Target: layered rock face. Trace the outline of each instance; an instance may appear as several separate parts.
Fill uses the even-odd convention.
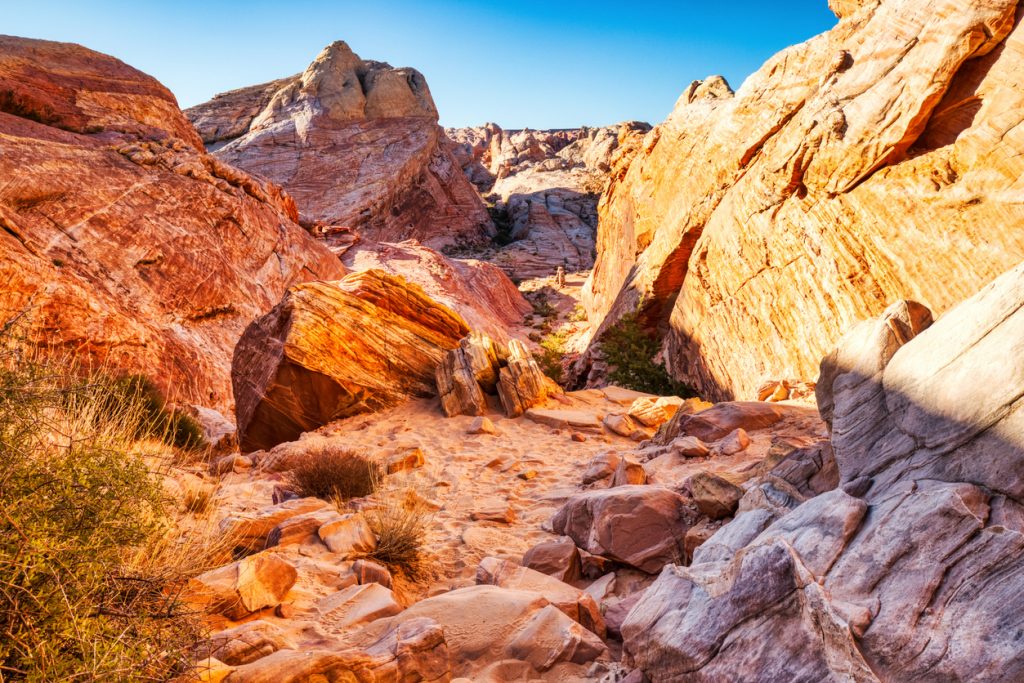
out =
[[[352,274],[339,281],[310,283],[292,288],[278,306],[248,327],[237,345],[231,365],[239,438],[243,452],[264,448],[295,439],[305,432],[346,416],[391,406],[409,397],[434,395],[434,370],[446,351],[455,347],[470,330],[459,315],[428,297],[419,287],[377,269]]]
[[[447,129],[447,133],[457,144],[455,154],[466,175],[493,204],[493,213],[498,216],[503,238],[512,242],[496,254],[493,261],[514,277],[524,279],[550,276],[559,265],[568,271],[586,270],[592,266],[595,252],[594,236],[597,224],[597,202],[610,174],[625,163],[637,149],[636,143],[650,127],[644,123],[628,122],[619,126],[547,131],[505,131],[493,123],[480,128]]]
[[[734,96],[721,78],[693,84],[668,120],[646,136],[642,151],[613,183],[600,209],[597,263],[583,299],[598,336],[624,315],[638,311],[649,328],[668,326],[666,361],[671,372],[713,398],[751,398],[764,379],[814,378],[817,361],[855,320],[880,312],[891,300],[909,296],[941,313],[1024,258],[1024,209],[1018,200],[1024,168],[1024,90],[1017,75],[1024,64],[1024,33],[1016,0],[977,2],[886,0],[832,3],[842,18],[835,29],[772,57]]]
[[[1024,268],[1022,264],[932,324],[929,310],[917,303],[901,302],[854,328],[824,362],[817,396],[823,414],[831,420],[832,444],[841,487],[813,497],[765,527],[753,520],[771,507],[743,499],[738,516],[698,549],[691,568],[667,567],[631,611],[622,628],[626,651],[653,681],[741,679],[750,680],[1018,680],[1024,673],[1018,638],[1022,598],[1019,584],[1024,566],[1024,490],[1019,472],[1024,458],[1024,431],[1019,398],[1024,391]]]
[[[340,277],[345,270],[334,256],[297,225],[294,202],[274,185],[255,179],[203,151],[202,144],[169,91],[152,78],[111,57],[74,45],[0,36],[0,184],[0,277],[5,285],[0,314],[4,322],[24,312],[19,330],[31,343],[118,371],[141,372],[155,380],[174,400],[225,409],[231,405],[229,370],[232,349],[246,324],[272,307],[291,284],[311,279]]]
[[[424,77],[418,71],[360,59],[344,42],[336,42],[325,48],[303,74],[226,93],[186,111],[205,142],[223,160],[279,183],[295,197],[304,222],[347,227],[374,241],[399,241],[412,237],[434,247],[483,241],[493,235],[493,225],[485,208],[452,156],[450,143],[437,123],[438,115]]]
[[[502,270],[492,264],[480,260],[450,258],[429,248],[411,241],[399,243],[361,243],[347,250],[343,257],[343,263],[353,271],[377,269],[399,276],[419,286],[434,300],[450,308],[462,316],[470,327],[502,342],[509,340],[509,329],[522,323],[523,317],[533,308]]]

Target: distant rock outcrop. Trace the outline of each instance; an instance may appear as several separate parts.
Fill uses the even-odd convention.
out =
[[[232,368],[239,439],[243,451],[270,448],[337,419],[394,405],[407,397],[435,395],[434,370],[448,349],[453,349],[470,330],[459,315],[428,297],[421,288],[377,269],[352,274],[337,282],[309,283],[292,288],[277,307],[247,328],[235,351]]]
[[[668,566],[635,605],[622,626],[625,651],[652,681],[703,680],[843,680],[871,682],[897,680],[1020,681],[1024,670],[1019,644],[1024,568],[1024,431],[1020,398],[1024,390],[1024,265],[1017,267],[930,325],[930,311],[918,304],[902,301],[852,329],[823,363],[817,398],[822,412],[829,420],[839,486],[785,510],[753,496],[758,487],[748,488],[736,517],[698,548],[691,567]]]
[[[512,242],[498,251],[492,260],[513,277],[523,279],[549,276],[560,266],[571,272],[589,269],[593,265],[598,201],[609,177],[637,151],[636,143],[651,126],[642,123],[628,122],[617,126],[545,131],[522,130],[506,131],[493,123],[479,128],[448,129],[447,133],[456,142],[455,155],[467,176],[492,203],[504,239]]]
[[[197,133],[181,113],[172,94],[157,81],[115,59],[80,46],[0,36],[0,275],[3,285],[0,322],[22,314],[20,331],[31,343],[118,371],[145,373],[175,400],[227,410],[231,403],[229,371],[232,349],[246,324],[270,309],[291,284],[318,278],[338,278],[345,272],[338,260],[297,225],[294,202],[276,186],[254,178],[205,153]]]
[[[910,296],[940,313],[1024,258],[1024,205],[1019,200],[1024,170],[1024,92],[1019,75],[1024,65],[1024,33],[1018,1],[832,0],[841,19],[835,29],[773,56],[734,96],[719,77],[688,88],[668,120],[646,135],[641,151],[615,179],[601,207],[597,261],[583,298],[596,336],[634,312],[650,330],[668,328],[665,358],[671,373],[712,398],[753,398],[764,379],[814,379],[817,361],[855,320],[879,313],[891,300]]]
[[[437,123],[438,115],[424,77],[418,71],[360,59],[343,41],[327,46],[301,75],[225,93],[186,112],[211,150],[221,159],[279,183],[295,197],[304,223],[347,227],[374,241],[400,241],[411,237],[434,247],[479,242],[492,236],[494,229],[488,213],[452,155],[450,143]]]

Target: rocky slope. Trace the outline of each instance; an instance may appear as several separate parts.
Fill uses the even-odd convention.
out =
[[[628,122],[615,127],[541,131],[526,130],[506,131],[493,123],[477,128],[446,129],[449,137],[456,142],[455,155],[466,175],[488,200],[502,230],[501,239],[510,243],[488,257],[513,277],[520,280],[550,276],[560,266],[570,272],[587,270],[592,266],[595,252],[594,237],[597,224],[597,203],[610,175],[625,164],[636,150],[636,143],[649,128],[646,123]]]
[[[289,285],[311,279],[340,277],[345,271],[336,258],[298,226],[294,202],[276,186],[253,177],[204,152],[201,141],[169,91],[152,78],[111,57],[74,45],[0,36],[0,256],[0,279],[4,280],[0,317],[5,322],[23,313],[16,331],[38,346],[118,371],[140,372],[154,379],[176,400],[228,410],[232,401],[229,372],[232,349],[246,324],[276,304]]]
[[[600,210],[597,263],[583,298],[597,336],[623,316],[638,310],[648,327],[667,329],[666,361],[673,374],[714,397],[751,397],[764,379],[787,377],[813,379],[817,361],[855,319],[878,313],[894,299],[909,296],[941,313],[1024,257],[1024,213],[1018,200],[1024,173],[1021,70],[1024,59],[1024,34],[1017,0],[995,0],[979,3],[873,0],[835,3],[842,19],[833,30],[775,55],[733,95],[720,78],[693,84],[681,98],[669,119],[649,134],[626,172],[615,178]]]
[[[295,197],[304,223],[349,228],[374,241],[400,241],[411,237],[434,247],[476,243],[491,238],[494,228],[483,204],[453,158],[449,142],[437,123],[438,115],[423,75],[411,68],[396,69],[385,63],[361,60],[343,41],[327,46],[302,74],[226,93],[186,111],[205,142],[220,159],[280,184]]]

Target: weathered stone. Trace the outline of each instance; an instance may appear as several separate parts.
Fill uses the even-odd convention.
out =
[[[294,202],[273,184],[254,178],[206,153],[193,128],[179,110],[173,95],[154,79],[116,59],[77,45],[5,36],[0,41],[0,177],[10,180],[0,195],[0,280],[3,284],[0,318],[6,321],[24,312],[17,329],[24,342],[112,373],[143,373],[181,404],[213,407],[227,416],[231,410],[230,362],[232,350],[247,323],[271,309],[290,285],[309,280],[339,278],[345,271],[336,258],[298,225]]]
[[[236,620],[267,607],[273,607],[280,604],[297,579],[297,572],[291,564],[274,554],[263,552],[203,574],[190,580],[186,592],[187,600]]]
[[[635,400],[629,407],[628,415],[646,427],[657,428],[672,418],[684,403],[683,399],[673,396],[666,397],[642,397]]]
[[[396,242],[412,238],[438,248],[451,244],[482,241],[494,234],[494,227],[481,200],[451,155],[450,144],[437,124],[437,112],[423,75],[411,68],[394,69],[385,63],[362,60],[340,41],[327,46],[301,75],[225,93],[186,112],[203,138],[220,159],[283,185],[298,201],[304,222],[346,227],[371,240]]]
[[[387,463],[386,470],[388,474],[394,474],[420,468],[425,465],[426,460],[422,449],[415,447],[400,453],[390,458]]]
[[[340,519],[340,515],[333,509],[326,507],[321,509],[287,518],[276,525],[267,536],[266,546],[269,547],[319,541],[318,531],[323,525]]]
[[[641,464],[627,457],[621,459],[616,469],[611,481],[610,486],[615,487],[630,485],[642,485],[647,483],[647,474],[642,464]]]
[[[487,434],[494,435],[498,433],[498,431],[491,420],[484,416],[480,416],[473,419],[467,431],[468,434]]]
[[[515,515],[507,499],[494,496],[477,501],[471,514],[470,518],[475,521],[491,521],[505,524],[509,524],[514,521]]]
[[[389,589],[375,582],[370,582],[351,586],[317,601],[316,609],[319,616],[317,623],[325,630],[336,633],[344,633],[357,626],[400,613],[402,609]]]
[[[555,533],[570,536],[582,550],[632,566],[649,573],[656,573],[666,564],[683,561],[685,532],[696,521],[695,515],[687,506],[686,499],[670,490],[652,486],[621,486],[615,488],[585,492],[570,498],[551,520]]]
[[[529,411],[532,407],[541,403],[550,395],[559,391],[557,385],[544,374],[523,343],[518,340],[510,340],[506,365],[500,369],[497,391],[506,415],[510,417],[516,417]]]
[[[290,518],[324,511],[328,507],[326,502],[316,498],[300,498],[286,501],[250,514],[237,514],[228,516],[220,522],[219,527],[223,535],[228,538],[232,546],[250,551],[258,551],[268,547],[268,537],[276,527]]]
[[[600,431],[601,423],[595,414],[580,410],[567,410],[534,408],[526,411],[526,417],[532,421],[558,429],[580,429],[592,431]]]
[[[701,471],[691,477],[688,481],[688,486],[694,502],[701,513],[711,519],[716,520],[731,516],[735,513],[740,500],[744,494],[744,490],[726,479],[709,471]]]
[[[533,547],[525,553],[522,559],[523,566],[550,576],[567,583],[571,583],[581,578],[580,556],[576,546],[571,538],[563,536],[557,539],[543,542]]]
[[[383,565],[371,560],[363,559],[357,559],[352,566],[352,571],[357,578],[359,584],[376,583],[386,588],[392,588],[392,576],[389,570]]]
[[[337,283],[318,282],[292,288],[278,306],[248,327],[236,349],[232,366],[241,447],[245,450],[268,448],[341,417],[387,407],[411,396],[434,395],[434,371],[447,349],[454,348],[469,329],[456,313],[429,299],[418,287],[377,270],[352,274]]]
[[[236,666],[250,663],[284,648],[295,647],[283,630],[274,624],[261,620],[256,620],[216,633],[200,647],[198,653],[201,658],[211,656],[227,665]]]
[[[325,524],[318,529],[318,535],[331,552],[339,554],[346,558],[368,553],[377,547],[377,540],[364,516],[360,513],[349,513]]]
[[[742,452],[748,448],[751,442],[750,437],[744,429],[738,428],[730,433],[716,445],[715,450],[716,454],[726,456],[734,455]]]
[[[591,595],[547,574],[494,557],[487,557],[482,560],[477,569],[476,580],[478,584],[488,584],[517,590],[537,592],[565,614],[602,638],[605,632],[605,626],[597,603]]]
[[[489,337],[478,334],[471,334],[460,341],[458,347],[449,351],[437,367],[435,376],[442,408],[447,416],[464,415],[482,416],[488,410],[484,392],[495,393],[497,389],[499,366],[499,349]]]

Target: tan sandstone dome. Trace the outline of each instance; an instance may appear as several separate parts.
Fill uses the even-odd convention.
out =
[[[361,59],[342,41],[327,46],[301,75],[225,93],[186,112],[204,140],[219,158],[278,183],[294,195],[304,222],[347,227],[374,241],[399,241],[413,237],[430,246],[478,242],[493,235],[493,225],[483,204],[452,155],[450,143],[437,123],[439,117],[424,76],[417,71]]]
[[[0,279],[3,283],[0,321],[22,314],[20,332],[35,344],[103,365],[108,369],[143,373],[156,380],[173,399],[226,409],[231,403],[229,367],[232,350],[245,325],[275,305],[288,286],[308,279],[340,277],[345,271],[337,259],[296,224],[295,203],[276,186],[254,178],[205,153],[196,132],[179,110],[172,94],[154,79],[113,58],[76,45],[0,36],[0,228]]]
[[[881,312],[894,299],[911,297],[940,314],[1024,258],[1024,184],[1024,90],[1019,75],[1024,66],[1024,29],[1015,21],[1020,12],[1017,0],[895,0],[856,2],[834,0],[831,4],[842,18],[833,30],[777,54],[734,93],[718,77],[690,86],[667,121],[653,130],[623,176],[614,180],[600,207],[597,261],[583,298],[597,336],[627,314],[638,311],[647,327],[668,326],[666,362],[672,374],[715,398],[751,398],[762,380],[784,377],[815,379],[818,360],[855,320]]]

